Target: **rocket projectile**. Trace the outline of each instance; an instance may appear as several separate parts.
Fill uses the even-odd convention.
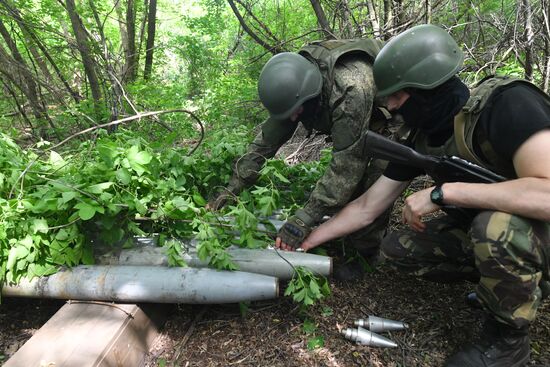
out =
[[[317,274],[325,276],[330,276],[332,272],[332,258],[314,254],[280,251],[272,249],[245,249],[231,246],[227,251],[240,271],[262,274],[276,277],[283,280],[288,280],[293,277],[295,267],[300,266],[307,267]],[[144,265],[168,266],[168,260],[167,249],[163,247],[156,247],[145,245],[141,245],[128,249],[121,249],[117,252],[104,254],[96,258],[96,263],[100,265]],[[203,268],[208,267],[208,260],[201,260],[196,252],[196,240],[188,241],[189,249],[181,256],[187,265],[194,268]]]
[[[370,346],[377,347],[381,347],[390,348],[397,347],[397,344],[389,339],[370,331],[365,329],[359,326],[358,329],[354,329],[348,328],[341,331],[344,337],[350,340],[357,342],[357,344]]]
[[[356,326],[363,327],[373,332],[379,332],[394,331],[403,330],[408,328],[408,324],[400,321],[396,321],[392,320],[369,315],[367,319],[360,319],[355,321],[354,324]]]
[[[174,267],[142,266],[94,266],[80,265],[46,277],[33,278],[32,280],[24,279],[17,285],[6,284],[2,289],[3,296],[48,298],[128,302],[183,303],[194,304],[233,303],[247,301],[272,299],[278,297],[278,279],[270,276],[237,271],[218,271],[210,269],[201,269]]]

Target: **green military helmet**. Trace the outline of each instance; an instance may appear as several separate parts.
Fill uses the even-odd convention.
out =
[[[382,49],[376,58],[373,67],[374,78],[378,89],[378,96],[384,97],[404,88],[432,89],[442,84],[458,72],[462,65],[464,57],[463,52],[452,37],[442,28],[432,25],[419,25],[405,31],[389,41]]]
[[[310,62],[305,58],[296,53],[284,52],[274,56],[266,63],[261,72],[258,84],[258,91],[260,99],[263,104],[269,112],[271,117],[277,119],[286,119],[301,105],[306,101],[316,96],[320,93],[322,85],[322,77],[317,65]]]

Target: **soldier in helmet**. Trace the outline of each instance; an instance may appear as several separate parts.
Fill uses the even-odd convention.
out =
[[[462,52],[454,40],[441,28],[431,25],[423,25],[409,29],[388,42],[376,58],[373,68],[379,95],[387,98],[387,109],[401,112],[406,124],[414,129],[407,143],[422,153],[436,155],[456,155],[490,169],[508,178],[505,182],[489,184],[454,182],[421,190],[407,197],[402,213],[402,220],[412,229],[396,231],[385,237],[380,250],[390,262],[403,270],[432,280],[447,281],[466,279],[477,281],[476,295],[488,317],[479,340],[464,348],[447,360],[445,366],[500,366],[505,367],[526,365],[530,356],[528,327],[535,317],[550,275],[550,98],[528,81],[495,76],[483,81],[470,92],[455,75],[463,63]],[[413,178],[423,173],[416,168],[390,163],[382,175],[364,194],[310,234],[301,247],[307,250],[335,237],[344,235],[372,222],[391,205]],[[423,222],[423,217],[447,205],[479,209],[478,213],[471,223],[458,222],[446,216]]]
[[[373,128],[371,121],[376,118],[384,119],[377,108],[373,109],[373,102],[376,92],[372,74],[372,63],[383,44],[379,41],[364,39],[349,40],[329,40],[308,45],[296,53],[286,52],[275,55],[263,66],[258,84],[259,98],[269,113],[269,118],[262,124],[260,132],[249,146],[246,154],[236,160],[229,184],[217,197],[210,201],[209,207],[216,210],[225,204],[228,199],[256,181],[262,165],[267,158],[273,157],[280,147],[290,139],[300,122],[310,131],[314,130],[330,136],[333,143],[332,159],[326,171],[317,183],[306,204],[289,218],[278,233],[278,242],[292,246],[298,246],[324,216],[334,214],[353,198],[362,193],[381,174],[381,169],[363,158],[362,136],[369,128]],[[347,238],[347,242],[356,248],[365,257],[377,252],[380,241],[384,234],[389,216],[388,212],[368,228]],[[342,278],[357,276],[361,267],[356,263],[351,269],[340,268]]]

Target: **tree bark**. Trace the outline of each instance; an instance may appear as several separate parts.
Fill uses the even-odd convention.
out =
[[[144,79],[147,80],[150,78],[152,70],[153,59],[154,53],[154,44],[156,28],[156,20],[157,0],[150,0],[148,15],[147,28],[146,54],[144,69]]]
[[[89,82],[90,88],[95,105],[96,113],[96,117],[101,116],[100,107],[102,96],[99,79],[96,72],[95,65],[88,42],[87,35],[78,13],[76,11],[74,0],[66,0],[66,8],[70,19],[77,45],[82,61],[86,76]]]
[[[432,6],[430,0],[425,0],[425,22],[426,24],[430,24],[431,23],[432,13]]]
[[[125,77],[124,79],[127,81],[132,81],[136,79],[137,73],[137,67],[136,63],[137,59],[136,48],[136,28],[135,24],[136,14],[135,4],[134,0],[127,0],[126,18],[127,40],[126,56]]]
[[[393,11],[392,5],[393,1],[391,0],[385,0],[383,1],[384,7],[384,15],[383,26],[384,30],[391,29],[393,29],[394,26]]]
[[[147,22],[149,11],[149,0],[144,0],[143,3],[143,15],[141,19],[140,26],[139,34],[138,34],[136,58],[136,64],[139,68],[139,61],[141,56],[141,52],[143,44],[145,37],[145,28],[147,24]]]
[[[326,17],[326,15],[321,5],[318,0],[310,0],[310,2],[313,8],[317,18],[318,23],[324,34],[321,36],[328,38],[334,38],[332,30]]]
[[[518,11],[523,15],[524,19],[524,32],[522,36],[523,42],[523,48],[525,52],[525,62],[524,66],[525,72],[524,76],[526,80],[533,81],[533,62],[534,64],[533,47],[534,35],[532,21],[532,10],[531,5],[529,0],[522,0],[518,7]]]
[[[375,6],[372,0],[367,0],[366,2],[368,10],[369,16],[369,20],[370,20],[373,31],[373,36],[378,39],[381,35],[381,30],[377,15],[376,13]]]

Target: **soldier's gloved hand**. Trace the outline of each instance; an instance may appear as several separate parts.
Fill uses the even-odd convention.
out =
[[[283,225],[278,232],[277,237],[277,242],[284,244],[293,248],[298,248],[311,232],[312,228],[302,220],[295,216],[291,216]]]
[[[290,217],[283,225],[278,232],[275,245],[278,248],[291,251],[301,246],[305,239],[308,237],[316,223],[315,217],[303,209],[298,209],[293,216]]]

